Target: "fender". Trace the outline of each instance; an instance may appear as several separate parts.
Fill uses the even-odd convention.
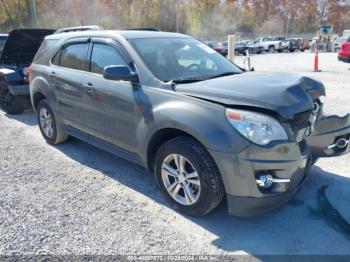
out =
[[[143,151],[139,153],[145,161],[147,157],[147,150],[150,142],[154,134],[163,129],[172,128],[187,133],[195,138],[205,147],[209,150],[230,153],[240,152],[250,144],[245,139],[237,139],[239,135],[233,128],[226,119],[224,107],[201,101],[194,99],[187,99],[184,101],[168,101],[152,109],[153,122],[141,121],[138,126],[136,134],[138,143]]]
[[[51,107],[54,112],[56,117],[60,119],[62,123],[64,119],[59,109],[59,107],[57,97],[54,89],[44,77],[38,76],[33,79],[33,80],[30,85],[30,98],[34,109],[35,111],[34,104],[34,97],[36,93],[39,93],[46,97],[46,98],[49,102]]]

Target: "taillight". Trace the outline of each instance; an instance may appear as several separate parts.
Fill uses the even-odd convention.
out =
[[[31,82],[32,78],[32,66],[29,66],[27,70],[29,82]]]

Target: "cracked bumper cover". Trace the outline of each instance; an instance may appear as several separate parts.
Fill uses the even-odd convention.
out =
[[[343,117],[335,116],[324,116],[317,121],[314,133],[307,140],[307,144],[305,150],[301,150],[297,142],[277,143],[271,143],[271,145],[263,147],[252,144],[241,152],[237,154],[224,153],[215,151],[210,151],[216,162],[222,175],[226,193],[229,211],[231,215],[247,217],[256,215],[270,211],[280,206],[292,198],[298,192],[310,170],[313,162],[313,157],[329,157],[336,156],[350,152],[350,145],[340,151],[328,148],[339,137],[350,136],[350,116],[347,115]],[[260,190],[256,182],[256,174],[261,171],[267,171],[273,174],[274,178],[285,179],[290,179],[290,183],[279,183],[272,186],[271,190],[267,191]]]
[[[228,206],[230,215],[248,217],[264,213],[272,210],[278,207],[292,198],[302,185],[304,180],[310,169],[312,161],[310,152],[302,155],[297,143],[285,143],[283,144],[276,144],[269,147],[260,147],[253,144],[237,155],[215,152],[211,152],[219,167],[225,187]],[[284,179],[290,179],[289,183],[275,183],[269,191],[260,190],[257,184],[255,174],[268,170],[275,178]]]

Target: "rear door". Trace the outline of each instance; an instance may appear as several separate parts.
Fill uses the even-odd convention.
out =
[[[83,100],[86,90],[82,80],[83,80],[83,75],[86,69],[86,62],[89,44],[89,38],[81,38],[79,39],[75,39],[66,43],[65,44],[54,57],[52,61],[53,66],[51,66],[49,74],[52,81],[55,86],[57,96],[59,105],[68,126],[70,126],[80,130],[86,130],[86,123],[87,119],[84,113],[84,105]]]

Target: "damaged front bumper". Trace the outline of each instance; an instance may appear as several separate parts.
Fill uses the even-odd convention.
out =
[[[314,131],[312,135],[302,142],[272,143],[268,146],[264,147],[252,144],[238,154],[231,154],[212,151],[210,153],[214,158],[220,170],[225,187],[229,211],[231,215],[247,217],[256,215],[270,211],[280,206],[292,198],[301,187],[313,164],[318,157],[331,157],[341,155],[349,152],[350,148],[349,140],[350,138],[350,115],[343,116],[345,117],[333,116],[321,116],[316,123]],[[268,189],[260,187],[259,174],[268,174],[272,177],[271,181],[272,185]]]
[[[334,115],[328,116],[323,116],[318,120],[313,133],[310,137],[307,138],[307,142],[314,158],[327,157],[333,157],[345,154],[349,152],[350,150],[349,142],[350,138],[350,115],[348,114],[342,117]]]

